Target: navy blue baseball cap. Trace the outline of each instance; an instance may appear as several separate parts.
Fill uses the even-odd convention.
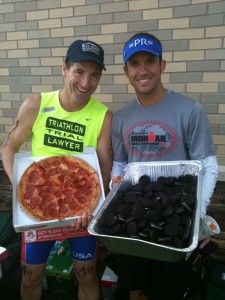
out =
[[[86,40],[75,40],[69,47],[67,51],[66,58],[67,59],[71,60],[73,62],[78,62],[88,60],[93,61],[100,65],[105,71],[106,69],[104,63],[104,51],[102,47],[96,43],[92,41]]]
[[[124,47],[123,56],[124,62],[127,62],[131,56],[137,53],[142,51],[147,52],[156,56],[162,57],[162,47],[158,41],[151,37],[143,35],[138,35],[134,37],[127,42]]]

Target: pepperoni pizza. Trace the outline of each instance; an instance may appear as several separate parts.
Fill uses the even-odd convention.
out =
[[[43,221],[57,219],[62,220],[68,217],[79,216],[84,212],[92,212],[96,206],[99,200],[101,191],[99,178],[97,172],[87,162],[80,158],[74,156],[64,155],[59,156],[51,156],[32,163],[24,172],[18,184],[18,195],[21,207],[27,214],[37,220]]]

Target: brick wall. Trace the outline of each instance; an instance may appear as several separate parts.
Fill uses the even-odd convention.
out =
[[[125,41],[135,33],[142,31],[147,31],[157,35],[163,44],[164,56],[167,61],[166,71],[163,75],[163,81],[166,87],[187,95],[201,102],[209,118],[220,166],[225,169],[225,59],[225,1],[207,0],[146,0],[132,1],[110,0],[44,0],[40,1],[18,0],[0,0],[0,147],[15,119],[17,111],[22,102],[28,95],[61,88],[63,83],[61,73],[61,65],[68,45],[75,39],[80,38],[84,39],[88,38],[100,43],[105,49],[107,70],[103,75],[95,96],[115,111],[132,98],[133,91],[123,73],[122,50]],[[29,140],[21,149],[30,149]]]

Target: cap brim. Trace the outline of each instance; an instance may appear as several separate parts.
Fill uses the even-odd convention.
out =
[[[141,52],[145,52],[151,54],[155,56],[160,56],[160,55],[159,53],[154,51],[155,50],[144,49],[138,50],[136,49],[135,51],[131,51],[128,53],[127,54],[125,58],[124,59],[125,63],[126,62],[134,55]]]
[[[92,56],[88,56],[87,54],[85,55],[77,55],[74,57],[67,57],[73,62],[88,61],[92,61],[96,63],[102,67],[102,69],[106,70],[105,65],[96,58],[96,59]]]

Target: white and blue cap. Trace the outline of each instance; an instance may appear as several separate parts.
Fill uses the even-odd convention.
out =
[[[125,64],[129,59],[130,57],[138,52],[140,52],[142,51],[150,53],[156,56],[162,57],[162,47],[159,42],[155,39],[150,37],[151,36],[143,35],[137,35],[131,39],[125,44],[123,53],[123,57]]]

